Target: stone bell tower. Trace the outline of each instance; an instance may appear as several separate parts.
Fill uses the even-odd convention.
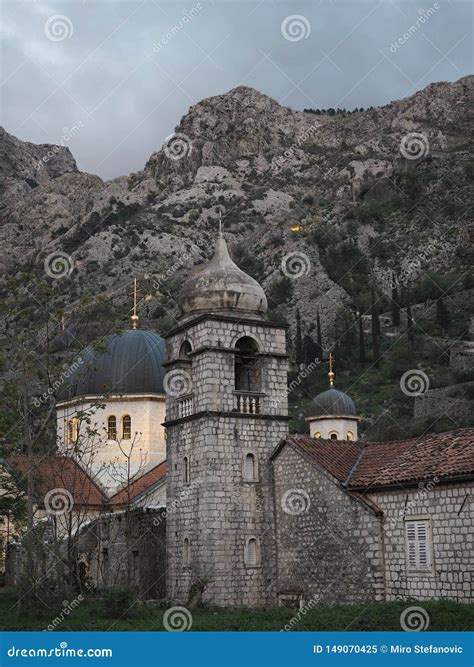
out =
[[[186,604],[190,595],[200,591],[204,602],[220,606],[264,606],[276,603],[276,568],[274,510],[269,456],[276,445],[287,433],[287,359],[284,327],[267,320],[267,300],[260,285],[237,267],[229,255],[225,240],[220,232],[213,258],[185,283],[180,299],[181,315],[178,325],[168,335],[168,372],[164,382],[167,393],[167,550],[168,554],[167,595],[171,600]]]

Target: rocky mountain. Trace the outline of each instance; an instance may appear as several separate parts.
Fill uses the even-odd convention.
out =
[[[472,169],[470,141],[473,77],[465,77],[454,83],[435,83],[405,99],[367,110],[292,110],[251,88],[240,87],[192,106],[162,148],[152,154],[142,171],[104,182],[98,176],[79,172],[68,147],[24,143],[2,130],[0,136],[0,203],[3,275],[15,275],[22,271],[51,277],[56,303],[64,307],[66,320],[73,317],[77,302],[86,294],[102,295],[125,319],[131,280],[136,276],[151,296],[141,308],[161,330],[171,325],[176,311],[175,297],[191,266],[210,257],[221,211],[225,233],[237,262],[262,283],[269,297],[272,316],[287,319],[293,333],[296,309],[300,309],[303,333],[314,332],[318,310],[325,346],[338,337],[338,317],[355,309],[370,313],[370,284],[375,286],[379,311],[390,310],[391,282],[412,289],[427,271],[451,277],[457,293],[472,287],[465,276],[470,261],[469,246],[473,235],[469,204],[472,199]]]

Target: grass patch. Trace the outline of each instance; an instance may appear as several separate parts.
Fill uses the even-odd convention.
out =
[[[313,608],[305,614],[281,607],[262,610],[255,609],[233,610],[198,608],[192,612],[192,631],[280,631],[295,618],[300,619],[291,625],[293,631],[400,631],[400,613],[409,606],[421,606],[428,612],[430,619],[429,631],[470,631],[474,625],[474,606],[446,600],[424,602],[412,601],[382,603],[375,603],[367,605],[340,605],[329,607],[324,606]],[[134,604],[127,618],[113,618],[107,614],[105,605],[99,599],[86,599],[55,627],[60,631],[164,631],[163,617],[167,607],[140,603]],[[37,613],[19,616],[16,610],[16,592],[12,589],[1,589],[0,594],[0,630],[43,630],[61,615],[49,609],[39,601]]]

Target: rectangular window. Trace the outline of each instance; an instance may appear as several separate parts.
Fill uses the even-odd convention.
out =
[[[431,530],[430,521],[428,520],[406,520],[405,525],[406,553],[408,571],[430,571],[432,567],[432,553]]]

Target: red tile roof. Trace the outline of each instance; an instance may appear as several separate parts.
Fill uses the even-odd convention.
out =
[[[109,499],[94,481],[72,458],[63,456],[51,456],[47,457],[35,456],[33,462],[34,495],[42,502],[47,493],[54,489],[66,489],[73,497],[74,505],[81,506],[103,506],[105,510],[110,505],[121,505],[128,502],[129,495],[126,486]],[[150,470],[130,484],[130,500],[132,500],[159,481],[165,479],[166,473],[166,460]],[[28,467],[28,457],[16,454],[6,459],[7,467],[13,470],[21,477],[26,479]]]
[[[39,502],[43,502],[44,498],[48,492],[54,489],[65,489],[71,494],[75,505],[88,506],[102,506],[106,501],[106,496],[90,477],[72,458],[63,456],[50,456],[44,457],[36,456],[32,458],[33,466],[33,485],[34,495],[38,498]],[[28,468],[28,457],[23,455],[15,454],[6,459],[6,464],[22,478],[26,479]]]
[[[292,435],[287,437],[273,453],[274,458],[283,445],[288,444],[295,446],[313,459],[330,474],[350,489],[367,490],[371,487],[389,486],[406,484],[438,478],[446,480],[474,475],[474,429],[459,429],[449,432],[429,435],[402,441],[378,442],[353,442],[317,439],[303,435]]]
[[[114,505],[127,503],[129,499],[132,500],[158,482],[165,479],[167,466],[165,461],[162,462],[131,483],[128,491],[126,487],[111,497],[109,502]]]

